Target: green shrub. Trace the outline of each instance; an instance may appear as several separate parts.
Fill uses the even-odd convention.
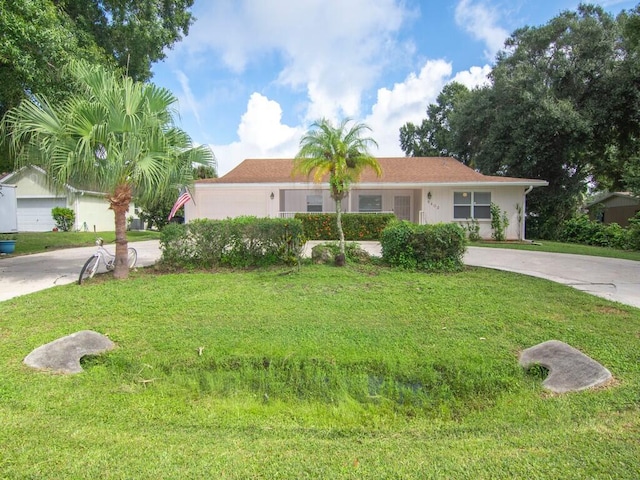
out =
[[[626,247],[631,250],[640,250],[640,212],[637,212],[635,216],[629,219],[629,226],[627,229]]]
[[[75,214],[73,210],[68,208],[60,207],[54,207],[52,210],[52,216],[55,222],[58,229],[66,232],[70,231],[74,224],[75,220]]]
[[[505,236],[505,232],[509,225],[508,217],[506,211],[502,211],[498,205],[494,203],[491,203],[490,206],[492,236],[492,238],[497,241],[504,241],[506,237]]]
[[[467,235],[468,240],[474,242],[481,240],[480,229],[479,221],[474,218],[467,220],[466,224],[467,225],[463,227]]]
[[[448,271],[459,270],[463,264],[462,260],[466,247],[465,231],[460,225],[452,223],[444,224],[416,225],[405,221],[392,223],[382,232],[381,241],[383,260],[390,265],[404,268],[437,271]]]
[[[564,222],[561,227],[559,235],[559,240],[566,242],[621,249],[629,249],[640,250],[640,219],[630,219],[630,226],[626,230],[616,223],[606,224],[590,220],[587,215],[580,215]]]
[[[381,233],[388,224],[395,219],[395,215],[391,214],[370,214],[346,213],[342,215],[342,223],[345,239],[351,241],[379,240]],[[305,237],[311,240],[336,240],[338,236],[335,213],[296,213],[295,218],[302,221]]]
[[[592,240],[601,228],[603,224],[589,220],[588,215],[580,215],[563,222],[559,232],[558,239],[565,242],[574,243],[586,244],[593,245]]]
[[[302,223],[294,219],[279,219],[248,217],[239,217],[234,219],[220,220],[197,220],[186,225],[170,224],[163,228],[161,240],[162,262],[167,266],[210,268],[223,266],[230,267],[260,267],[279,264],[293,264],[297,262],[305,242],[302,232]]]

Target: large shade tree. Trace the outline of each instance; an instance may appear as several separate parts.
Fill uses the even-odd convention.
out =
[[[168,49],[186,35],[194,19],[190,12],[194,0],[19,0],[0,0],[0,118],[23,99],[35,94],[44,95],[52,102],[63,99],[73,93],[74,84],[64,67],[72,60],[83,59],[109,67],[119,67],[136,81],[147,81],[152,77],[151,65],[164,58]],[[14,168],[4,151],[0,151],[0,173]]]
[[[467,99],[470,93],[467,87],[457,82],[453,82],[446,85],[438,96],[435,104],[430,104],[427,109],[427,117],[418,125],[408,122],[400,129],[400,146],[407,156],[418,157],[443,156],[452,156],[467,164],[465,154],[454,151],[453,134],[450,123],[450,117],[457,107]]]
[[[4,120],[2,133],[6,135],[18,166],[38,165],[44,168],[55,185],[69,184],[80,185],[105,192],[115,218],[116,252],[115,278],[124,278],[128,275],[127,256],[126,216],[133,198],[148,199],[172,187],[177,192],[177,187],[188,185],[193,181],[193,164],[212,162],[214,154],[207,148],[193,145],[188,135],[173,124],[173,109],[176,99],[170,91],[153,85],[134,81],[130,78],[85,62],[73,62],[69,67],[71,76],[77,83],[79,93],[55,104],[43,96],[35,96],[9,111]]]
[[[445,153],[455,157],[485,174],[544,179],[550,181],[547,188],[534,190],[527,198],[527,234],[537,238],[555,238],[562,222],[575,214],[590,188],[640,191],[640,7],[614,18],[600,7],[582,4],[574,11],[564,11],[543,26],[518,28],[506,41],[504,50],[499,53],[489,78],[490,84],[460,95],[446,87],[438,98],[438,104],[428,107],[428,116],[418,128],[410,123],[401,129],[401,146],[408,155]]]
[[[351,185],[359,180],[360,175],[365,168],[371,168],[379,176],[383,173],[378,162],[369,152],[369,147],[378,145],[373,138],[363,136],[366,132],[372,130],[364,123],[353,123],[351,119],[346,118],[336,127],[328,119],[322,119],[313,123],[307,133],[301,138],[299,151],[294,160],[294,174],[313,175],[315,182],[322,182],[328,174],[331,198],[335,201],[341,260],[345,258],[345,240],[342,225],[342,201],[348,194]]]

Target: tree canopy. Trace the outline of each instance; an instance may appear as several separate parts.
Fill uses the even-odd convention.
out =
[[[409,122],[400,128],[400,144],[403,151],[409,156],[419,157],[438,156],[453,156],[457,158],[463,156],[452,150],[453,143],[450,121],[450,117],[458,105],[468,97],[470,91],[463,85],[455,81],[446,85],[438,96],[435,104],[429,105],[427,109],[427,118],[423,120],[419,126]]]
[[[301,173],[305,175],[313,175],[315,181],[320,183],[328,174],[331,197],[335,200],[337,217],[337,229],[339,234],[340,250],[343,260],[345,253],[345,240],[341,220],[342,209],[341,202],[348,195],[350,187],[353,183],[358,181],[360,175],[365,168],[372,168],[377,175],[381,175],[381,168],[378,162],[369,152],[369,147],[378,145],[372,137],[363,137],[364,132],[371,130],[366,124],[356,123],[349,125],[352,121],[347,117],[336,127],[328,119],[322,119],[312,123],[310,130],[300,139],[300,149],[294,160],[294,168],[293,173]]]
[[[151,64],[165,58],[165,51],[187,34],[190,25],[194,20],[189,10],[194,0],[32,0],[26,1],[0,0],[0,85],[0,118],[11,108],[17,106],[21,100],[35,94],[45,95],[51,101],[61,100],[68,96],[75,84],[64,67],[72,60],[84,59],[110,68],[119,68],[134,80],[145,81],[151,79]],[[6,163],[6,155],[0,155],[0,170],[10,170],[12,165]]]
[[[156,62],[165,58],[165,48],[170,47],[187,34],[194,19],[188,9],[194,4],[192,0],[55,0],[53,1],[74,23],[80,44],[88,46],[96,45],[110,57],[133,79],[139,81],[148,81],[151,77],[151,65]]]
[[[210,164],[213,160],[212,152],[204,146],[193,146],[187,134],[174,126],[172,112],[177,99],[167,90],[148,83],[135,82],[129,77],[122,77],[110,70],[83,62],[71,62],[68,73],[76,82],[79,93],[70,96],[61,102],[53,103],[44,96],[35,95],[33,100],[25,99],[5,116],[1,133],[8,136],[18,165],[38,165],[43,167],[56,185],[71,184],[89,186],[94,190],[104,192],[114,215],[116,239],[116,265],[114,273],[115,278],[125,278],[128,272],[127,259],[126,216],[133,198],[149,201],[157,197],[158,193],[188,185],[193,181],[193,163]]]
[[[410,142],[400,143],[405,153],[414,155],[415,145],[427,144],[441,154],[451,155],[487,174],[543,179],[549,181],[549,187],[535,190],[528,197],[528,210],[531,215],[527,223],[530,235],[553,238],[560,223],[575,213],[588,188],[637,190],[639,167],[640,135],[640,7],[614,18],[600,7],[582,4],[574,11],[566,11],[539,27],[524,27],[514,32],[506,42],[504,50],[499,53],[490,76],[490,84],[462,95],[451,95],[452,88],[449,84],[438,98],[438,104],[429,106],[423,130],[416,129],[418,136],[410,137],[410,123],[401,129],[401,139],[410,138]]]

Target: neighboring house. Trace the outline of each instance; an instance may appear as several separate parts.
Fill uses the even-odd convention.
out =
[[[606,224],[617,223],[624,228],[629,225],[628,219],[631,218],[640,211],[640,198],[634,196],[629,192],[615,192],[605,194],[587,205],[589,216],[592,220],[596,220]]]
[[[510,224],[506,232],[506,239],[524,239],[524,216],[527,194],[532,188],[549,185],[547,181],[482,175],[453,158],[446,157],[401,157],[397,158],[378,158],[383,172],[379,179],[371,170],[365,170],[358,183],[354,184],[348,197],[342,201],[344,211],[373,213],[392,212],[399,218],[420,224],[446,222],[457,222],[465,226],[471,217],[478,220],[482,238],[491,238],[490,215],[490,204],[494,203],[507,213]],[[262,217],[291,217],[297,212],[335,212],[335,204],[330,196],[328,183],[313,183],[313,177],[292,176],[293,159],[247,159],[223,177],[195,181],[194,199],[185,206],[186,221],[202,218],[221,219],[246,215]]]
[[[89,231],[113,231],[115,227],[113,211],[109,209],[109,204],[104,193],[82,190],[66,184],[62,189],[58,190],[51,186],[47,180],[46,172],[38,167],[25,167],[2,178],[0,182],[16,185],[18,224],[18,232],[34,232],[51,231],[56,225],[51,212],[54,207],[63,207],[72,209],[75,214],[75,230],[85,229]]]

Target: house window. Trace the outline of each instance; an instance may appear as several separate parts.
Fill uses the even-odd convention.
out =
[[[307,205],[307,212],[323,212],[323,199],[322,195],[307,195],[306,201]]]
[[[466,219],[470,218],[481,219],[487,219],[491,218],[490,208],[491,202],[491,192],[468,192],[454,192],[454,219]]]
[[[358,211],[362,213],[375,213],[382,212],[382,195],[359,195],[359,202]]]

